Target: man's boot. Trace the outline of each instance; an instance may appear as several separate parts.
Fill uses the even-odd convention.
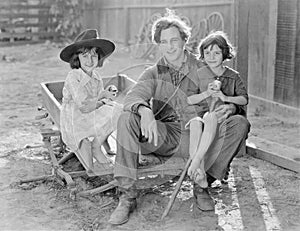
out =
[[[107,221],[111,224],[116,225],[120,225],[126,223],[129,219],[129,215],[132,211],[133,212],[137,205],[137,203],[136,199],[138,194],[136,189],[132,187],[129,189],[121,189],[121,191],[122,195],[119,198],[119,202],[117,207],[111,215],[109,221]]]
[[[203,211],[213,211],[215,205],[213,200],[209,194],[208,189],[206,188],[201,188],[198,184],[194,183],[193,194],[194,192],[195,203],[198,208]]]

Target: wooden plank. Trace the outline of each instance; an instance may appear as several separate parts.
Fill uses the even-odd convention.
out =
[[[19,45],[34,44],[43,42],[40,40],[20,40],[18,41],[12,41],[14,42],[8,41],[0,41],[0,47],[4,47],[15,46]]]
[[[295,148],[288,147],[288,146],[277,143],[267,140],[252,136],[248,138],[247,143],[246,149],[246,153],[257,158],[265,160],[274,164],[281,167],[300,173],[300,150]]]
[[[61,89],[60,94],[61,94],[62,89],[64,81],[59,81],[59,82],[55,82],[43,83],[39,84],[41,85],[41,90],[43,105],[46,108],[50,115],[52,119],[55,123],[58,128],[60,127],[60,115],[61,105],[59,102],[59,98],[61,95],[60,96],[58,92],[57,95],[53,89],[56,87],[58,87]]]
[[[234,4],[234,0],[225,0],[223,1],[205,1],[197,3],[196,2],[192,3],[178,3],[172,4],[172,8],[190,8],[208,6],[224,6]],[[133,9],[146,9],[144,8],[151,9],[158,9],[156,8],[163,9],[165,8],[169,5],[165,4],[131,4],[133,5],[128,4],[126,7]],[[120,5],[112,6],[106,5],[108,6],[101,6],[101,10],[110,10],[121,9],[125,6]],[[87,7],[86,10],[93,10],[93,8]]]
[[[32,23],[28,23],[24,22],[16,24],[8,23],[1,23],[0,21],[0,27],[6,29],[16,28],[21,27],[26,27],[24,28],[31,27],[56,27],[58,24],[58,22],[48,22],[40,23],[42,22]]]
[[[247,2],[249,11],[248,19],[248,92],[254,95],[260,96],[265,98],[266,90],[266,76],[268,76],[266,62],[273,57],[268,57],[268,47],[269,37],[267,29],[269,25],[269,1],[253,0]],[[243,46],[243,44],[239,44],[239,47]]]
[[[9,13],[4,13],[0,15],[2,16],[0,17],[5,18],[14,18],[12,19],[19,18],[33,18],[44,19],[46,17],[52,18],[56,18],[58,16],[54,14],[45,14],[29,13],[15,13],[7,14]]]
[[[249,39],[248,33],[249,29],[249,5],[248,0],[239,0],[241,1],[237,1],[238,9],[237,26],[237,44],[235,44],[238,48],[236,59],[235,59],[237,63],[237,69],[239,72],[241,77],[246,85],[247,88],[248,86],[248,51],[249,43],[248,39]]]
[[[266,99],[273,100],[274,98],[275,77],[275,69],[276,57],[277,27],[278,7],[278,0],[274,0],[269,2],[269,16],[268,35],[269,33],[268,40],[268,51],[267,68],[267,72],[266,91]]]
[[[297,6],[300,1],[294,0],[288,1],[280,1],[280,4],[278,4],[277,35],[276,59],[275,70],[275,81],[274,100],[291,106],[296,106],[294,87],[294,79],[298,77],[295,73],[295,66],[297,66],[296,59],[296,45],[297,37],[299,37],[299,34],[297,30],[297,18],[299,18],[299,13],[297,10]]]
[[[59,33],[57,32],[32,32],[18,33],[14,33],[2,32],[4,33],[0,33],[0,39],[11,38],[20,38],[36,36],[41,37],[52,37],[59,36]]]
[[[298,13],[296,29],[298,31],[298,35],[296,37],[296,49],[295,54],[296,52],[295,63],[298,65],[295,65],[295,70],[294,75],[295,73],[294,84],[294,92],[295,92],[294,96],[295,100],[294,100],[296,108],[300,108],[300,80],[299,75],[300,77],[300,64],[299,66],[300,60],[300,38],[299,34],[300,28],[300,5],[298,1],[297,7],[297,11]]]
[[[248,107],[249,112],[254,113],[258,110],[259,112],[264,114],[273,116],[275,115],[279,118],[284,121],[289,120],[289,122],[295,121],[293,122],[299,123],[300,121],[300,109],[295,107],[290,106],[276,102],[260,97],[249,94],[249,103],[247,109]]]
[[[137,171],[138,171],[138,177],[144,177],[150,175],[148,174],[157,175],[178,175],[183,169],[185,165],[186,161],[184,158],[180,157],[172,157],[164,163],[156,165],[149,166],[143,167],[139,167]],[[96,176],[101,176],[111,174],[113,174],[113,165],[109,166],[99,165],[99,163],[95,163],[94,168],[92,172],[87,172],[87,173],[89,177]]]
[[[2,9],[6,10],[5,9],[9,10],[14,9],[19,9],[17,10],[22,9],[20,10],[24,9],[25,10],[34,9],[49,10],[51,6],[49,5],[39,5],[41,4],[35,5],[22,5],[18,3],[13,4],[12,2],[10,5],[4,4],[1,2],[0,3],[0,10]]]

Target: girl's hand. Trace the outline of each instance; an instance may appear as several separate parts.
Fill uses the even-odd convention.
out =
[[[107,105],[114,106],[114,101],[112,101],[112,100],[108,98],[105,98],[100,101],[103,102],[103,104]]]
[[[100,100],[104,98],[112,100],[114,100],[116,96],[116,93],[114,92],[112,92],[108,90],[103,90],[99,95],[98,99]]]
[[[79,110],[83,113],[88,113],[94,111],[96,108],[96,101],[94,100],[85,100],[84,102],[83,100],[81,107],[80,105]]]
[[[223,102],[226,102],[227,96],[224,95],[222,91],[214,91],[216,92],[212,93],[211,97],[212,95],[212,97],[221,99]]]
[[[104,97],[110,100],[114,100],[116,97],[116,93],[109,91],[106,92],[106,97]]]
[[[209,83],[208,86],[207,90],[208,96],[210,96],[216,92],[218,91],[214,90],[214,83]]]

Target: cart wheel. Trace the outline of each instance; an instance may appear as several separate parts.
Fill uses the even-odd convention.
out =
[[[203,20],[200,20],[199,24],[194,25],[192,28],[191,36],[189,40],[189,44],[188,42],[187,47],[188,48],[190,52],[197,54],[199,53],[198,48],[198,46],[202,38],[204,38],[207,34],[207,24],[206,19],[201,19]]]
[[[207,18],[207,32],[210,33],[211,31],[215,31],[224,30],[224,20],[222,14],[218,12],[212,12]]]
[[[184,16],[181,15],[180,18],[183,22],[185,22],[187,26],[191,27],[192,25],[190,19],[188,17]]]
[[[157,50],[157,46],[152,42],[151,31],[153,23],[159,18],[163,16],[159,13],[154,13],[150,18],[141,28],[137,36],[137,41],[132,50],[132,54],[134,58],[155,58],[150,56],[155,56]]]

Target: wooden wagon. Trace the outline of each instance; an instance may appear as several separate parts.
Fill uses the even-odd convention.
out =
[[[86,152],[70,150],[73,152],[68,153],[59,160],[57,158],[53,150],[51,143],[51,138],[55,136],[60,136],[60,114],[62,98],[62,90],[64,85],[64,81],[56,81],[54,82],[45,82],[41,83],[41,91],[43,106],[47,111],[56,127],[55,129],[51,128],[42,129],[41,132],[45,146],[49,151],[55,175],[65,180],[68,186],[75,192],[76,192],[75,182],[73,181],[73,177],[88,175],[89,177],[96,176],[103,176],[113,174],[113,164],[108,165],[100,164],[95,156],[92,156],[90,151],[89,143],[86,143]],[[143,165],[138,168],[138,177],[143,178],[149,176],[157,175],[161,176],[168,175],[179,175],[184,168],[187,159],[176,154],[172,158],[164,159],[159,157],[159,163],[147,166]],[[107,85],[115,85],[119,92],[116,100],[121,104],[126,94],[135,83],[135,81],[123,74],[117,74],[116,76],[103,78],[105,88]],[[70,159],[74,153],[86,171],[68,172],[63,169],[63,163]],[[98,192],[104,191],[115,186],[116,181],[112,181],[100,188],[77,193],[80,195],[92,194]],[[182,142],[184,145],[185,141]]]

